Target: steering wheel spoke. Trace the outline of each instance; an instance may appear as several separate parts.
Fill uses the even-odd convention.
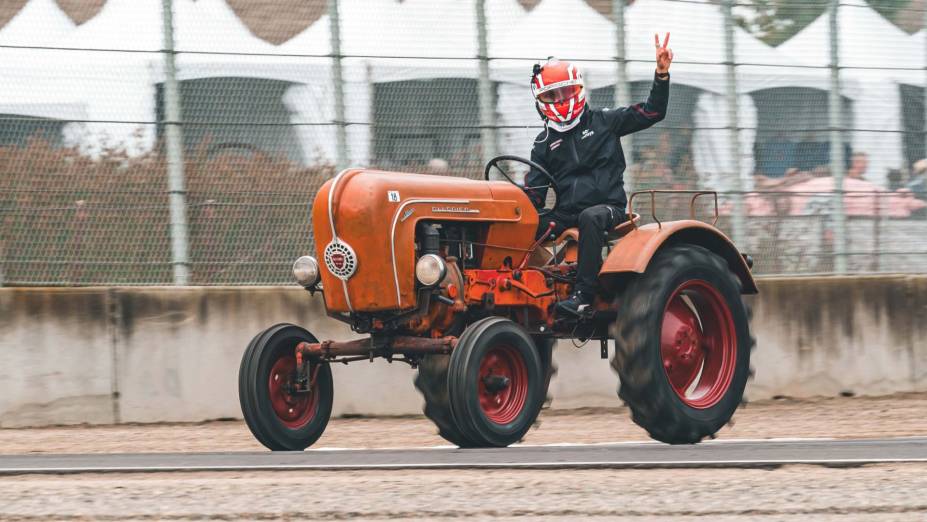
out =
[[[491,159],[487,164],[484,171],[484,180],[491,180],[491,171],[494,168],[500,172],[505,180],[519,187],[531,197],[531,192],[538,190],[545,190],[548,195],[553,194],[554,198],[553,204],[548,209],[546,206],[537,210],[539,216],[544,216],[553,212],[557,207],[559,203],[559,195],[555,179],[546,169],[531,160],[517,156],[507,155],[502,155]],[[537,185],[527,186],[519,185],[500,164],[505,161],[520,163],[541,174],[549,182],[544,185]],[[534,202],[533,196],[531,201]]]

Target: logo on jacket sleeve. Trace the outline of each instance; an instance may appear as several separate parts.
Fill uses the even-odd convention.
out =
[[[589,129],[587,129],[582,132],[582,135],[580,139],[583,140],[594,135],[594,131]]]

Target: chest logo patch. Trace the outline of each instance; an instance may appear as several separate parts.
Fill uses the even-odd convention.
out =
[[[557,140],[556,140],[550,144],[550,151],[554,150],[559,147],[562,143],[563,142],[562,138]]]
[[[587,129],[582,132],[581,140],[583,140],[589,137],[594,135],[594,131],[589,129]]]

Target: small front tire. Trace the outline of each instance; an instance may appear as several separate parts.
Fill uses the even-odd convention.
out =
[[[452,415],[460,432],[474,447],[505,447],[521,440],[535,422],[545,398],[543,365],[534,341],[524,329],[512,321],[499,317],[491,317],[476,322],[469,326],[461,337],[450,358],[448,372],[448,394]]]
[[[333,381],[329,364],[319,361],[310,361],[309,373],[314,380],[308,393],[295,391],[296,364],[295,349],[300,342],[316,343],[317,339],[305,329],[289,324],[278,324],[258,334],[251,342],[244,353],[239,373],[239,397],[244,418],[254,437],[266,447],[274,451],[301,451],[315,443],[325,430],[332,411]]]

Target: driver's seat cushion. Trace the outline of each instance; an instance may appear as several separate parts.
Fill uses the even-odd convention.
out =
[[[615,241],[623,237],[636,227],[640,220],[640,215],[636,213],[630,215],[626,215],[626,219],[611,229],[607,231],[607,242]],[[569,241],[579,242],[579,231],[577,227],[572,227],[564,230],[556,239],[551,242],[546,242],[544,246],[559,246]]]

